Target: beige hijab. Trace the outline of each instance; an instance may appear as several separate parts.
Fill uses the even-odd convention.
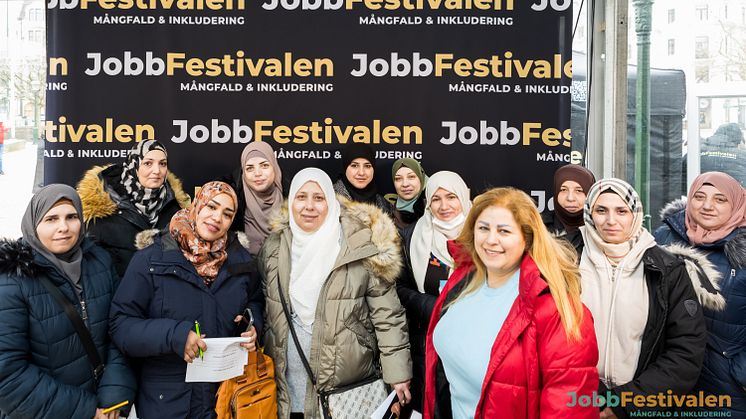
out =
[[[458,174],[448,171],[439,171],[429,178],[425,191],[427,202],[424,214],[417,222],[414,229],[410,245],[411,262],[413,275],[419,291],[424,293],[424,282],[431,253],[452,270],[454,266],[454,262],[447,249],[447,241],[455,239],[461,232],[465,219],[472,206],[469,189],[463,180]],[[430,208],[433,195],[441,188],[455,194],[458,198],[462,206],[462,214],[449,222],[441,222],[435,218]]]

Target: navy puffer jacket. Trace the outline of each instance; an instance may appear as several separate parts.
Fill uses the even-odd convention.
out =
[[[715,310],[705,307],[704,311],[708,333],[708,342],[704,366],[696,388],[710,394],[732,396],[732,417],[746,417],[746,345],[746,228],[737,228],[725,238],[714,243],[694,247],[706,253],[708,259],[720,274],[720,292],[725,298],[725,307],[721,310]],[[655,233],[656,240],[660,245],[677,244],[689,246],[689,241],[686,234],[685,215],[685,201],[678,201],[664,208],[662,215],[664,223]]]
[[[71,282],[65,277],[46,259],[21,240],[0,242],[0,321],[3,331],[0,335],[0,418],[93,418],[98,407],[108,407],[133,398],[135,393],[135,379],[123,356],[108,337],[108,312],[118,281],[109,254],[85,238],[82,244],[83,256],[81,282],[88,315],[87,324],[101,358],[105,363],[105,371],[99,383],[94,380],[93,369],[78,335],[63,309],[37,278],[42,275],[48,277],[76,307],[81,315],[81,305]]]
[[[136,403],[139,419],[206,419],[215,417],[215,396],[219,383],[185,383],[187,364],[183,358],[186,339],[196,320],[200,322],[200,332],[210,338],[239,336],[244,327],[232,321],[247,308],[252,308],[257,332],[261,334],[264,300],[260,281],[256,275],[256,268],[248,251],[240,243],[235,234],[230,233],[227,248],[228,256],[210,287],[206,286],[192,264],[183,255],[176,242],[167,231],[146,230],[138,235],[138,246],[144,249],[135,253],[112,303],[111,314],[111,331],[113,340],[127,356],[139,358],[139,385]]]

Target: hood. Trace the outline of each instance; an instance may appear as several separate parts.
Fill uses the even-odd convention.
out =
[[[743,250],[746,249],[746,228],[742,227],[735,230],[733,236],[725,245],[724,250],[727,257],[732,266],[738,268],[742,269],[746,268],[746,251]]]
[[[731,265],[737,268],[746,268],[746,253],[742,249],[746,249],[746,228],[742,227],[736,229],[727,237],[716,243],[724,242],[724,251]],[[687,201],[685,197],[680,199],[670,202],[661,210],[660,214],[661,220],[667,222],[667,224],[686,240],[688,240],[686,233],[686,227],[684,221],[685,215],[681,213],[685,210]]]
[[[705,253],[699,251],[692,247],[678,244],[673,244],[661,247],[676,256],[684,262],[687,272],[697,296],[700,302],[703,306],[712,310],[719,311],[723,309],[726,303],[724,297],[719,293],[720,287],[721,275],[714,265],[708,260]]]
[[[34,263],[34,256],[32,248],[21,239],[16,240],[2,239],[0,242],[0,275],[7,275],[19,277],[35,277],[40,268]]]
[[[370,240],[378,251],[373,255],[365,258],[363,262],[368,270],[376,276],[390,283],[394,283],[398,278],[403,266],[400,248],[400,236],[392,220],[381,210],[375,206],[370,204],[352,201],[340,195],[336,195],[341,205],[341,219],[342,229],[346,237],[350,237],[354,233],[363,229],[369,229],[371,233]],[[275,233],[289,228],[289,213],[286,200],[279,211],[274,214],[270,221],[271,231]]]
[[[155,237],[161,233],[161,232],[165,233],[166,232],[161,230],[155,229],[149,229],[140,232],[136,235],[135,240],[135,247],[139,250],[144,249],[151,245],[155,242]],[[235,233],[237,239],[243,248],[245,248],[248,252],[250,242],[248,236],[243,232],[228,232],[229,235]]]
[[[77,186],[77,190],[82,202],[84,217],[84,222],[88,223],[94,220],[104,218],[113,215],[117,210],[117,204],[111,197],[105,188],[105,183],[101,176],[101,172],[112,166],[110,164],[105,166],[95,166],[86,172]],[[170,170],[167,176],[167,181],[173,192],[176,200],[181,208],[185,208],[190,204],[191,200],[189,196],[183,189],[182,183]]]
[[[681,198],[670,202],[664,206],[661,210],[659,214],[661,221],[664,221],[686,208],[687,200],[685,196]]]

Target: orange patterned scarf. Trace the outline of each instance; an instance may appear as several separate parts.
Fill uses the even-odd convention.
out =
[[[233,189],[228,184],[221,182],[207,182],[202,188],[189,207],[181,210],[174,215],[169,226],[169,231],[178,244],[185,258],[193,264],[197,272],[208,287],[217,276],[220,268],[227,257],[226,245],[227,241],[227,234],[212,242],[205,241],[196,233],[196,216],[214,197],[220,194],[228,194],[236,205],[237,197]]]

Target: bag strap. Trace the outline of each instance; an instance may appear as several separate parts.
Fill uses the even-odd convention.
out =
[[[40,276],[39,279],[51,295],[64,310],[80,339],[90,362],[93,367],[94,380],[98,383],[104,370],[104,367],[89,330],[73,305],[49,279],[44,276]]]
[[[283,311],[287,320],[291,335],[295,344],[300,357],[306,371],[315,389],[316,387],[316,381],[309,363],[302,349],[298,338],[293,325],[292,319],[287,303],[285,299],[280,281],[282,281],[278,277],[278,288],[280,296],[281,304],[283,308]]]
[[[317,394],[321,409],[322,417],[325,419],[333,419],[329,409],[329,404],[327,395],[319,391],[317,386],[316,381],[309,363],[302,349],[293,325],[292,318],[286,301],[283,292],[279,276],[277,281],[281,304],[283,308],[283,311],[287,320],[291,335],[296,346],[299,355],[309,378]]]

